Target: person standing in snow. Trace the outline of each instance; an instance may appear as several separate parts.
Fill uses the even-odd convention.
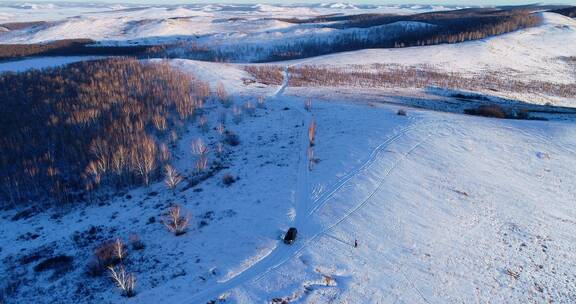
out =
[[[357,239],[355,239],[354,244],[354,248],[357,248],[358,247],[358,243]]]

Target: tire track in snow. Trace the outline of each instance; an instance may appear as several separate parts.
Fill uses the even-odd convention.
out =
[[[343,222],[371,201],[375,194],[379,192],[385,184],[386,180],[397,167],[411,154],[419,147],[432,137],[433,133],[429,133],[426,138],[420,141],[403,154],[401,158],[395,162],[393,164],[380,179],[379,184],[375,190],[366,198],[347,212],[336,222],[324,229],[314,234],[301,242],[297,249],[290,256],[286,256],[283,260],[258,275],[253,281],[257,282],[264,278],[268,274],[277,269],[296,256],[311,244],[314,240],[330,231]]]
[[[277,247],[264,257],[250,267],[239,273],[235,276],[226,281],[219,283],[211,288],[200,291],[187,299],[178,301],[191,304],[204,303],[216,299],[222,294],[246,282],[253,281],[255,277],[260,277],[262,273],[267,273],[272,269],[276,268],[292,257],[303,248],[302,245],[298,246],[281,246]],[[307,133],[307,127],[313,116],[297,107],[296,108],[304,117],[300,137],[302,148],[299,158],[296,204],[296,210],[295,225],[299,227],[304,226],[302,222],[304,220],[301,214],[307,204],[308,198],[308,157],[307,150],[309,145]],[[284,80],[282,86],[273,94],[273,98],[279,99],[288,85],[289,77],[288,65],[284,70]]]
[[[377,158],[380,153],[387,148],[393,143],[411,131],[415,130],[419,127],[415,125],[416,126],[410,126],[402,129],[396,134],[389,138],[379,145],[374,149],[372,151],[367,160],[361,165],[355,169],[350,171],[343,177],[334,184],[328,188],[332,190],[324,191],[319,198],[314,201],[314,205],[308,213],[307,217],[311,216],[326,204],[333,195],[343,187],[345,186],[347,182],[360,173],[366,170]]]
[[[359,210],[368,203],[371,199],[383,186],[387,178],[396,167],[427,139],[432,135],[430,133],[427,138],[413,147],[407,152],[397,161],[389,169],[381,179],[379,185],[368,197],[358,204],[332,225],[291,246],[281,246],[277,247],[266,256],[247,269],[228,280],[220,283],[212,288],[205,289],[180,302],[193,304],[206,302],[216,299],[222,294],[243,284],[249,282],[258,282],[268,274],[277,269],[296,256],[311,244],[311,242],[334,228]],[[306,205],[308,198],[308,171],[307,156],[308,140],[306,130],[306,126],[312,119],[311,115],[298,108],[297,108],[304,116],[301,138],[302,143],[305,148],[301,151],[298,177],[296,211],[295,225],[299,227],[301,231],[306,232],[306,227],[303,221],[309,218],[311,214],[317,211],[321,206],[318,207],[306,217],[302,217],[301,214]],[[339,190],[354,176],[366,169],[376,158],[378,151],[373,151],[365,164],[351,174],[346,175],[350,177],[336,184],[337,189],[333,191],[329,190],[322,204],[325,205],[331,196]],[[273,97],[279,99],[287,87],[289,82],[289,67],[295,65],[284,67],[284,80],[282,86],[274,93]],[[377,149],[386,147],[412,129],[409,127],[402,130],[396,135],[377,147]],[[414,125],[413,129],[417,129]]]

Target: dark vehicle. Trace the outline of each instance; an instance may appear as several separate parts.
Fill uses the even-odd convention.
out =
[[[292,244],[295,240],[297,236],[297,229],[293,227],[289,228],[289,229],[284,237],[284,243],[287,244]]]

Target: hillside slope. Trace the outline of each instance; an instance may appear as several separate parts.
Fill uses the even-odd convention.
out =
[[[512,78],[527,80],[547,80],[560,83],[572,83],[576,81],[576,74],[573,67],[565,62],[562,58],[576,56],[576,20],[554,13],[543,13],[543,25],[487,39],[456,44],[448,44],[432,46],[395,49],[378,49],[357,51],[330,55],[305,60],[307,64],[330,65],[331,67],[361,65],[368,70],[372,64],[388,64],[429,67],[441,71],[463,73],[472,76],[476,73],[489,73],[502,74]]]

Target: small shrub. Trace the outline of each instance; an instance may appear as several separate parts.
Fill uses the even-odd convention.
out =
[[[234,132],[229,130],[228,129],[225,133],[224,138],[224,142],[231,146],[236,146],[240,144],[239,136]]]
[[[134,233],[131,233],[129,236],[129,242],[133,250],[142,250],[145,248],[145,244],[143,242],[140,238],[138,234]]]
[[[223,106],[227,108],[232,104],[232,102],[230,96],[229,96],[227,91],[223,84],[221,82],[217,84],[216,93],[217,97],[220,101]]]
[[[198,127],[201,129],[202,133],[206,133],[209,129],[208,121],[208,117],[204,115],[200,117],[198,121]]]
[[[166,227],[173,233],[177,236],[184,234],[186,231],[191,217],[189,213],[183,211],[180,206],[177,205],[170,208],[169,213],[163,217],[163,222]]]
[[[397,113],[397,115],[402,116],[407,116],[407,111],[404,109],[399,109]]]
[[[201,156],[196,160],[195,167],[195,168],[197,172],[202,172],[206,170],[208,166],[208,158],[205,156]]]
[[[309,170],[312,170],[315,163],[314,152],[314,148],[310,146],[309,146],[307,150],[308,161],[309,167],[308,165]]]
[[[247,101],[244,105],[244,111],[250,116],[254,116],[255,114],[255,107],[253,103],[249,101]]]
[[[305,110],[310,112],[312,109],[312,98],[311,100],[310,98],[306,100],[305,103]]]
[[[222,156],[223,155],[225,150],[224,147],[223,143],[219,142],[216,145],[215,151],[218,156]]]
[[[71,268],[73,261],[73,257],[64,255],[54,256],[43,261],[38,264],[33,268],[35,272],[42,272],[46,271],[51,270],[59,272],[65,271]]]
[[[193,154],[199,156],[205,156],[208,152],[209,150],[207,145],[205,144],[203,139],[201,138],[197,138],[197,139],[193,141],[191,145],[191,149]]]
[[[266,107],[266,98],[264,96],[260,96],[257,101],[257,107],[262,109]]]
[[[222,123],[218,123],[216,127],[216,129],[220,136],[223,136],[225,131],[226,131],[225,125]]]
[[[309,126],[308,131],[309,143],[310,147],[314,146],[315,142],[316,131],[317,125],[315,120],[312,120]]]
[[[117,271],[114,266],[110,266],[108,267],[111,277],[115,283],[118,288],[122,291],[122,295],[126,297],[132,297],[135,295],[136,279],[135,275],[126,271],[123,265],[120,265]]]
[[[112,241],[106,241],[95,248],[94,253],[93,259],[89,262],[87,271],[89,275],[94,276],[99,276],[103,274],[106,269],[110,266],[115,266],[122,261],[118,258],[116,252],[116,242]]]
[[[236,179],[233,175],[229,174],[225,174],[222,178],[222,181],[224,185],[229,186],[235,182],[236,180]]]
[[[235,124],[239,124],[242,120],[243,117],[241,116],[243,115],[242,108],[238,107],[239,106],[234,106],[232,110],[233,120],[233,121]]]
[[[465,115],[466,114],[480,116],[498,118],[507,118],[508,115],[507,115],[505,111],[501,106],[497,105],[480,105],[479,107],[471,109],[468,109],[464,110]]]

